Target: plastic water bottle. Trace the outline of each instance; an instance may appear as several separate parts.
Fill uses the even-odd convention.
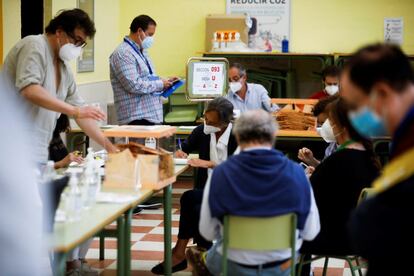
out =
[[[45,184],[48,183],[53,180],[56,176],[56,172],[54,168],[54,161],[48,161],[45,167],[41,176],[41,182]]]
[[[217,37],[218,36],[217,32],[214,32],[212,42],[212,49],[213,51],[219,48],[219,43]]]
[[[86,168],[83,177],[83,186],[82,193],[83,201],[84,203],[83,208],[87,210],[95,203],[97,190],[97,181],[96,176],[94,173],[93,163],[89,163]]]
[[[79,182],[77,176],[74,174],[72,174],[69,181],[69,190],[66,205],[66,209],[67,221],[72,222],[80,220],[82,207],[82,196],[81,192],[79,188]]]
[[[94,159],[93,172],[95,177],[96,185],[95,199],[96,199],[96,195],[101,191],[102,185],[102,180],[100,172],[100,167],[99,163],[95,160]]]
[[[289,51],[289,42],[286,36],[285,35],[282,41],[282,53],[288,53]]]
[[[90,162],[94,160],[94,152],[92,147],[89,147],[87,150],[87,154],[85,158],[86,159],[86,163]]]
[[[149,148],[156,149],[157,145],[156,139],[153,137],[149,137],[145,139],[145,146]]]

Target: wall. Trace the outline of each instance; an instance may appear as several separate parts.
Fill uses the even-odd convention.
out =
[[[95,11],[94,20],[97,31],[95,37],[95,72],[75,73],[75,77],[78,84],[109,80],[109,67],[108,62],[109,56],[118,44],[119,30],[119,2],[116,0],[95,0]],[[75,0],[53,0],[52,12],[54,16],[60,9],[68,9],[76,7],[77,1]],[[76,63],[73,61],[72,66],[73,72],[76,72]]]
[[[224,13],[225,9],[225,0],[157,0],[153,1],[141,0],[120,0],[120,10],[121,14],[120,27],[120,34],[119,41],[121,41],[122,37],[129,33],[129,27],[132,19],[140,14],[146,14],[152,17],[157,23],[154,45],[150,52],[150,54],[155,64],[157,72],[160,76],[185,75],[185,65],[189,57],[200,55],[204,50],[205,20],[206,15],[212,13]]]
[[[404,42],[402,46],[407,53],[414,54],[414,0],[366,0],[362,1],[358,0],[292,0],[291,13],[291,40],[292,50],[298,52],[317,52],[324,53],[341,52],[345,53],[352,52],[366,43],[383,41],[383,23],[384,17],[403,17],[404,21]]]
[[[97,30],[95,37],[95,71],[90,73],[85,73],[77,74],[76,69],[75,62],[72,63],[72,68],[76,79],[79,84],[100,81],[109,80],[109,70],[108,59],[110,54],[118,44],[119,30],[119,2],[116,0],[95,0],[95,23]],[[13,46],[20,38],[21,30],[20,17],[20,0],[3,0],[3,58]],[[51,11],[54,16],[61,9],[76,8],[77,0],[52,0],[54,1],[47,1],[52,3]]]
[[[292,0],[291,13],[291,51],[310,53],[348,53],[367,43],[383,40],[383,17],[404,17],[404,39],[403,48],[407,53],[414,54],[414,0],[369,0],[365,1],[355,0]],[[200,55],[204,50],[204,42],[205,18],[208,13],[225,13],[225,0],[177,0],[173,1],[161,0],[154,1],[140,0],[120,0],[120,34],[119,41],[129,30],[129,25],[133,18],[140,14],[147,14],[154,18],[158,23],[154,46],[150,51],[158,72],[161,76],[178,75],[185,75],[185,63],[189,57]]]
[[[20,10],[20,0],[2,0],[3,14],[2,21],[3,19],[3,59],[5,58],[8,52],[20,38],[21,34]]]
[[[224,13],[226,0],[157,0],[153,1],[143,0],[95,0],[95,21],[97,28],[95,51],[95,72],[89,73],[76,74],[78,83],[86,83],[105,80],[109,79],[108,57],[113,50],[120,42],[123,36],[129,32],[129,25],[133,18],[142,13],[150,14],[158,23],[154,47],[149,51],[155,62],[157,71],[161,76],[180,75],[185,74],[185,63],[189,57],[199,55],[204,49],[205,15],[212,13]],[[404,39],[403,48],[407,53],[414,54],[414,0],[368,0],[364,1],[356,0],[292,0],[291,39],[291,50],[297,52],[351,52],[362,45],[369,42],[382,41],[383,37],[383,17],[404,17]],[[3,58],[20,37],[20,0],[2,0],[3,12]],[[76,0],[53,0],[53,14],[63,8],[72,8],[76,6]]]

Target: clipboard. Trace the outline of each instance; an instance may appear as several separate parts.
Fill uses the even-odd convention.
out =
[[[179,79],[175,81],[172,86],[165,90],[160,93],[157,93],[157,95],[167,98],[168,97],[173,93],[179,88],[184,85],[185,81],[186,80]]]

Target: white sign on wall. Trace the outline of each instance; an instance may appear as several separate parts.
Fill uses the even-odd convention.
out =
[[[395,44],[402,45],[403,41],[403,18],[401,17],[399,18],[384,18],[384,42],[389,43]]]
[[[193,74],[192,91],[194,95],[205,95],[218,96],[222,95],[223,88],[225,84],[223,72],[225,65],[224,63],[219,64],[219,63],[202,62],[198,62],[193,64]]]
[[[290,4],[291,0],[227,0],[227,4],[226,6],[228,14],[248,14],[252,21],[253,27],[249,33],[249,47],[256,48],[267,51],[276,50],[281,51],[281,42],[285,36],[289,41],[290,33]]]

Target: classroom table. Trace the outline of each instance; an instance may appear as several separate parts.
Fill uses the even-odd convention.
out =
[[[145,201],[153,195],[156,191],[148,189],[142,189],[139,191],[116,189],[103,189],[104,192],[116,193],[135,196],[135,198],[128,202],[120,204],[110,203],[98,203],[93,205],[90,210],[84,212],[80,220],[75,222],[55,223],[54,230],[51,237],[51,241],[52,247],[55,253],[55,275],[65,275],[66,263],[66,255],[73,249],[90,238],[94,237],[98,232],[102,231],[104,227],[116,220],[117,222],[116,232],[117,242],[117,275],[131,275],[131,232],[132,210],[139,204]],[[172,261],[172,250],[171,246],[172,240],[171,234],[172,214],[172,205],[171,201],[172,193],[172,184],[178,175],[182,174],[189,166],[187,165],[175,165],[174,170],[174,176],[171,183],[166,184],[163,188],[164,228],[164,255],[166,275],[171,275]]]
[[[321,136],[315,131],[311,131],[289,130],[279,130],[276,134],[276,139],[277,141],[282,140],[289,141],[294,140],[299,141],[308,140],[317,141],[321,141],[323,140]],[[179,126],[178,128],[177,126],[176,136],[181,139],[185,139],[186,138],[191,134],[192,130],[190,126]],[[197,126],[193,126],[194,129]]]
[[[69,252],[87,240],[93,237],[98,232],[111,223],[116,220],[117,222],[118,257],[117,259],[118,275],[125,275],[124,270],[128,264],[127,259],[127,243],[126,239],[130,237],[130,228],[126,227],[130,221],[131,211],[133,207],[142,202],[152,195],[153,191],[147,189],[132,193],[128,193],[128,195],[133,195],[134,199],[124,203],[99,203],[95,204],[88,210],[83,211],[82,215],[79,221],[71,222],[58,222],[54,224],[54,228],[50,242],[55,254],[55,275],[65,275],[66,265],[66,257]],[[112,189],[104,190],[106,192],[119,192]]]

